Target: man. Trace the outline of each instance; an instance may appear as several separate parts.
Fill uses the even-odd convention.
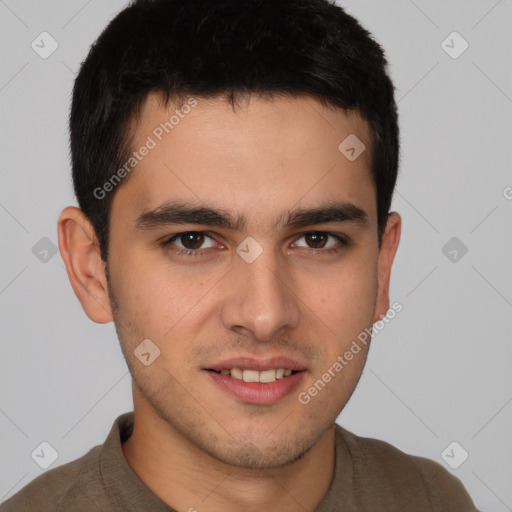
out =
[[[397,174],[399,149],[396,105],[383,51],[357,21],[326,0],[163,0],[135,2],[119,14],[94,44],[76,79],[70,119],[74,187],[80,208],[67,207],[58,219],[59,247],[74,290],[87,315],[97,323],[114,322],[133,381],[134,412],[118,417],[106,441],[79,459],[42,474],[0,507],[1,511],[314,511],[475,511],[474,504],[459,480],[433,461],[405,454],[385,442],[359,437],[334,423],[355,389],[363,369],[370,344],[365,334],[390,311],[389,286],[391,267],[400,239],[401,216],[389,211]]]

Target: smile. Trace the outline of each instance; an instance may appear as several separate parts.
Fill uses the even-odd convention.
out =
[[[268,369],[260,371],[250,369],[232,368],[233,369],[214,370],[212,369],[208,370],[224,375],[228,375],[237,380],[242,380],[248,383],[253,383],[257,382],[262,383],[270,383],[298,372],[296,370],[280,368],[276,369]]]
[[[211,369],[202,371],[214,384],[217,389],[219,389],[232,399],[247,404],[268,405],[273,404],[281,400],[295,391],[303,381],[307,372],[304,370],[295,370],[279,368],[259,371],[247,369],[234,368],[232,369],[215,370]]]

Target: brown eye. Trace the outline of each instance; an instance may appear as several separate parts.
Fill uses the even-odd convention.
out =
[[[214,238],[205,232],[199,231],[189,231],[175,234],[170,238],[164,241],[162,245],[167,248],[173,248],[177,253],[190,255],[206,253],[208,249],[212,249],[216,245]]]
[[[198,231],[188,231],[175,234],[170,238],[162,242],[162,246],[167,250],[171,250],[175,253],[182,256],[205,256],[213,253],[209,252],[217,246],[217,248],[223,249],[208,232]],[[334,254],[340,252],[351,245],[350,241],[345,235],[319,231],[314,231],[305,233],[298,239],[304,240],[300,244],[295,241],[294,246],[309,249],[309,252],[321,255]],[[302,245],[305,241],[306,245]]]
[[[203,232],[186,232],[181,234],[179,238],[183,246],[187,249],[199,249],[204,242],[205,238]]]
[[[326,243],[328,238],[328,234],[320,232],[311,232],[313,233],[308,233],[304,236],[308,244],[309,245],[313,248],[322,248],[324,247]]]
[[[293,244],[297,247],[301,247],[315,253],[322,254],[332,254],[340,252],[342,249],[350,246],[350,240],[345,235],[328,232],[318,231],[308,232],[303,234],[298,240],[302,240],[301,244],[297,242]]]

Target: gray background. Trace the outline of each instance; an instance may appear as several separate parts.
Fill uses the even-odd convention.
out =
[[[512,350],[511,329],[512,287],[511,259],[512,180],[510,154],[512,127],[512,74],[512,1],[353,0],[341,2],[385,47],[397,91],[402,137],[402,161],[394,207],[403,217],[403,233],[392,277],[391,301],[400,301],[404,310],[376,336],[359,386],[337,422],[359,434],[388,441],[404,451],[434,459],[460,478],[482,511],[512,511]],[[0,0],[0,31],[2,58],[0,75],[1,140],[2,148],[0,206],[1,245],[0,286],[1,343],[0,376],[0,503],[43,472],[30,455],[45,440],[60,454],[51,468],[80,457],[93,446],[102,443],[117,415],[132,409],[130,378],[112,324],[96,325],[86,317],[71,289],[60,254],[43,253],[57,243],[56,222],[61,209],[75,202],[72,192],[68,154],[67,119],[72,85],[78,66],[106,23],[125,5],[124,1],[75,0],[71,1]],[[46,60],[40,57],[30,46],[46,30],[60,45]],[[441,43],[455,30],[470,44],[457,59],[447,54]],[[440,455],[452,441],[459,443],[447,460],[458,461],[465,449],[470,456],[455,470]],[[462,40],[450,37],[444,45],[453,55],[462,49]],[[454,236],[455,246],[443,247]]]

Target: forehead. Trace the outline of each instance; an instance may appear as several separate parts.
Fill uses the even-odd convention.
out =
[[[157,94],[150,94],[144,104],[134,127],[131,150],[139,155],[127,181],[115,194],[113,205],[129,203],[135,214],[173,200],[188,200],[222,205],[226,210],[238,211],[256,219],[278,214],[297,205],[308,206],[321,202],[347,201],[364,207],[371,219],[375,214],[375,191],[370,169],[370,140],[368,124],[357,112],[327,108],[311,97],[276,97],[271,100],[252,95],[235,108],[222,99],[191,98],[165,106]],[[355,145],[358,152],[365,148],[356,159],[347,158],[346,147]]]

